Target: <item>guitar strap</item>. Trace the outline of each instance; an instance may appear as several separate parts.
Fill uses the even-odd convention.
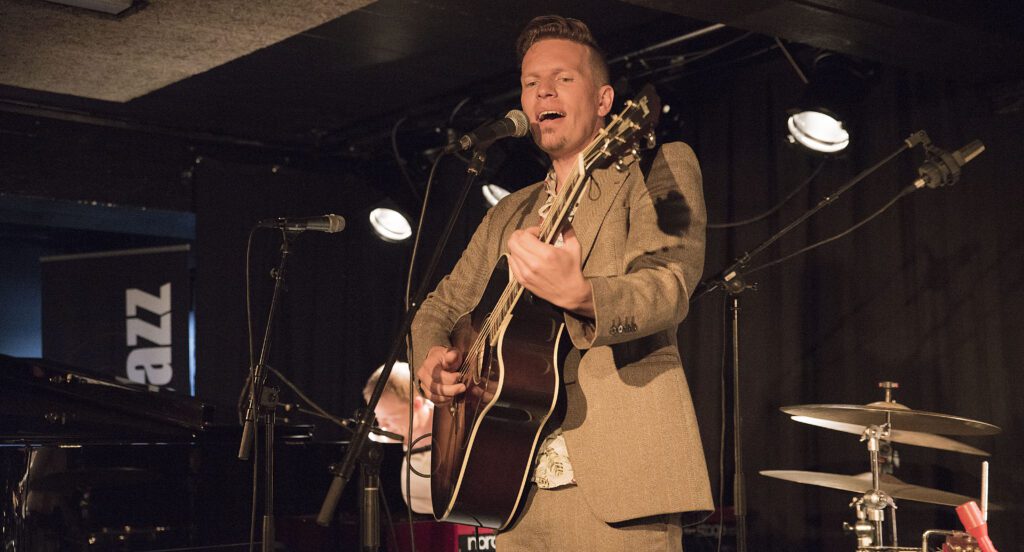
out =
[[[655,158],[660,150],[660,146],[642,155],[638,164],[645,181],[647,180]]]

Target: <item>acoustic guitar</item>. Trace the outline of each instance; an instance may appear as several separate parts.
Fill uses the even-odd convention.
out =
[[[510,274],[504,255],[494,266],[484,293],[474,310],[459,319],[451,333],[452,345],[462,352],[463,362],[459,369],[460,380],[468,389],[446,406],[436,408],[433,416],[431,482],[433,509],[436,519],[501,530],[510,524],[519,510],[538,446],[547,426],[556,427],[564,412],[564,394],[561,383],[562,363],[571,346],[561,311],[523,288]],[[574,210],[586,188],[592,170],[613,165],[622,172],[639,157],[641,139],[647,147],[654,147],[653,129],[661,110],[658,96],[649,84],[612,119],[580,154],[573,170],[559,191],[541,227],[540,239],[551,245],[572,221]]]

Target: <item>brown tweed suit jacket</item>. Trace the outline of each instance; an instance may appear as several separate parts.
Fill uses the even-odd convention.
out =
[[[592,321],[566,312],[565,321],[575,347],[564,369],[568,413],[562,427],[577,483],[596,517],[610,523],[665,513],[713,509],[707,469],[691,398],[676,343],[676,327],[687,313],[689,297],[702,274],[706,218],[699,165],[690,147],[678,141],[661,146],[645,178],[636,162],[624,174],[612,169],[596,170],[572,222],[582,249],[584,275],[592,282],[596,317]],[[542,182],[510,195],[487,213],[455,267],[424,302],[413,324],[413,363],[419,367],[431,345],[449,345],[448,335],[458,317],[472,310],[481,297],[495,261],[506,252],[508,236],[516,229],[540,223],[537,211],[546,198]]]

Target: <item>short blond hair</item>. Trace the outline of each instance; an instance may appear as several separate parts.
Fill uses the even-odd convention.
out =
[[[404,402],[408,402],[410,397],[409,389],[411,376],[409,365],[405,362],[398,361],[394,364],[385,387],[385,392],[391,392],[399,399]],[[369,377],[363,389],[364,401],[369,402],[371,396],[383,371],[384,366],[382,365],[375,370]]]
[[[516,43],[516,51],[520,66],[530,47],[543,40],[552,39],[562,39],[586,46],[590,53],[590,63],[595,83],[599,87],[610,83],[609,70],[605,55],[598,45],[589,28],[585,23],[577,19],[564,17],[556,15],[537,16],[528,23],[519,36]]]

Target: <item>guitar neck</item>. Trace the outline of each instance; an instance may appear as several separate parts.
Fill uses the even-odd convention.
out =
[[[647,100],[654,94],[652,90],[643,92],[637,101],[628,101],[623,113],[614,115],[610,121],[578,156],[566,180],[557,191],[548,214],[542,222],[538,238],[543,242],[553,246],[560,235],[572,221],[575,210],[586,188],[591,171],[598,163],[606,163],[617,158],[615,165],[620,170],[625,170],[624,151],[635,158],[639,155],[636,145],[630,146],[632,139],[645,128],[633,115],[640,110],[646,118],[651,112]],[[509,283],[492,311],[486,330],[481,332],[480,338],[494,339],[497,329],[521,296],[524,289],[513,277]]]

